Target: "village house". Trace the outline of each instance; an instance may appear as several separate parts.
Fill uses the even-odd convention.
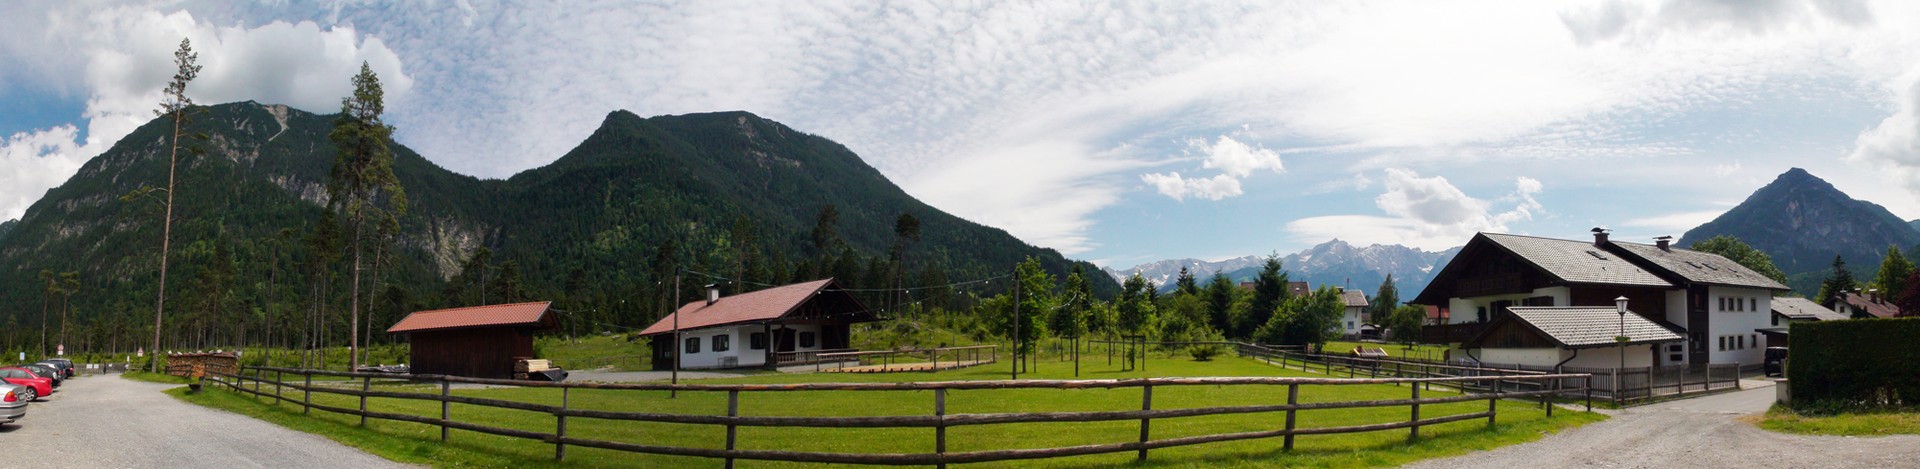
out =
[[[1899,308],[1890,300],[1873,291],[1861,292],[1857,290],[1840,294],[1832,309],[1838,313],[1855,319],[1876,318],[1888,318],[1898,316]]]
[[[1363,292],[1356,290],[1347,290],[1342,288],[1340,294],[1343,305],[1343,312],[1340,327],[1340,332],[1349,339],[1362,338],[1363,331],[1372,332],[1366,310],[1369,304],[1367,298]],[[1373,334],[1374,338],[1378,336],[1377,332]]]
[[[656,369],[670,369],[677,357],[681,369],[704,369],[775,366],[810,362],[821,352],[846,351],[851,345],[851,324],[874,321],[878,318],[832,278],[721,297],[718,287],[710,286],[705,299],[686,304],[636,335],[651,339],[653,362]]]
[[[1764,356],[1759,330],[1770,327],[1772,294],[1790,290],[1784,285],[1718,255],[1673,247],[1664,236],[1652,245],[1611,241],[1606,230],[1596,230],[1592,242],[1479,232],[1411,303],[1438,307],[1451,312],[1445,325],[1427,327],[1426,341],[1458,345],[1454,356],[1493,363],[1481,354],[1490,344],[1505,348],[1518,344],[1537,349],[1557,348],[1527,352],[1527,365],[1554,366],[1580,349],[1582,354],[1614,357],[1614,367],[1624,353],[1627,367],[1724,364],[1758,367]],[[1618,348],[1614,340],[1625,331],[1627,350],[1585,352],[1589,348]],[[1517,334],[1524,331],[1534,336],[1522,341],[1492,334]],[[1582,338],[1597,337],[1607,338],[1605,347]],[[1517,308],[1529,308],[1526,315],[1511,317]],[[1518,356],[1517,352],[1500,352],[1505,359]],[[1520,324],[1501,325],[1501,321],[1516,321]]]
[[[1851,317],[1826,308],[1809,299],[1796,297],[1774,297],[1772,301],[1772,327],[1766,328],[1760,331],[1765,338],[1767,347],[1787,347],[1791,323],[1847,320]]]

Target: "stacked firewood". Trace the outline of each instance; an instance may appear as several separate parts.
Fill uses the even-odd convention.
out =
[[[514,379],[523,380],[529,379],[529,374],[532,373],[553,369],[550,360],[542,359],[522,358],[516,360],[514,367]]]

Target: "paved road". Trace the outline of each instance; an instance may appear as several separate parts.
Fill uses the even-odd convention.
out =
[[[1741,416],[1765,411],[1773,402],[1775,390],[1770,386],[1731,393],[1655,404],[1613,412],[1613,419],[1558,433],[1534,442],[1452,458],[1426,461],[1407,466],[1417,468],[1579,467],[1622,468],[1760,467],[1807,468],[1845,467],[1884,468],[1920,466],[1920,436],[1906,435],[1871,438],[1791,435],[1766,431],[1735,419]]]
[[[66,382],[56,393],[30,405],[28,415],[15,424],[0,426],[0,454],[10,455],[0,466],[23,467],[245,468],[252,467],[297,468],[373,468],[406,467],[317,436],[291,430],[251,418],[182,402],[160,392],[172,386],[121,379],[118,375],[78,377]],[[51,450],[59,459],[20,459]]]

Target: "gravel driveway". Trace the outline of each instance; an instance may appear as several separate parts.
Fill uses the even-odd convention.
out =
[[[1766,467],[1801,468],[1844,467],[1892,468],[1920,466],[1920,436],[1904,435],[1873,438],[1793,435],[1764,431],[1735,418],[1765,411],[1773,402],[1775,390],[1770,386],[1731,393],[1655,404],[1611,412],[1613,419],[1554,434],[1535,442],[1445,459],[1431,460],[1407,466],[1417,468],[1451,468],[1592,467],[1619,468]]]
[[[181,402],[160,392],[174,386],[121,379],[118,375],[76,377],[68,381],[53,395],[31,404],[27,415],[15,424],[0,426],[0,454],[15,455],[0,466],[67,467],[206,468],[272,467],[277,468],[383,468],[403,466],[317,436],[287,429],[253,418]],[[53,454],[55,459],[25,459],[27,454]]]

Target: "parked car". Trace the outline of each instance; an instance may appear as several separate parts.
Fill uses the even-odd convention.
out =
[[[44,364],[26,364],[16,366],[25,369],[41,377],[51,379],[55,388],[61,386],[64,381],[64,379],[58,369]]]
[[[53,365],[62,372],[64,378],[71,378],[75,373],[75,367],[71,360],[63,358],[54,358],[45,360],[40,363]]]
[[[0,407],[0,420],[7,422],[13,422],[25,416],[32,391],[27,387],[9,384],[0,384]]]
[[[52,379],[39,376],[24,368],[16,367],[0,368],[0,380],[10,384],[30,387],[34,393],[33,398],[52,394]]]
[[[1767,347],[1764,352],[1764,356],[1763,373],[1767,376],[1784,375],[1784,371],[1785,361],[1788,355],[1788,349],[1784,347]]]

